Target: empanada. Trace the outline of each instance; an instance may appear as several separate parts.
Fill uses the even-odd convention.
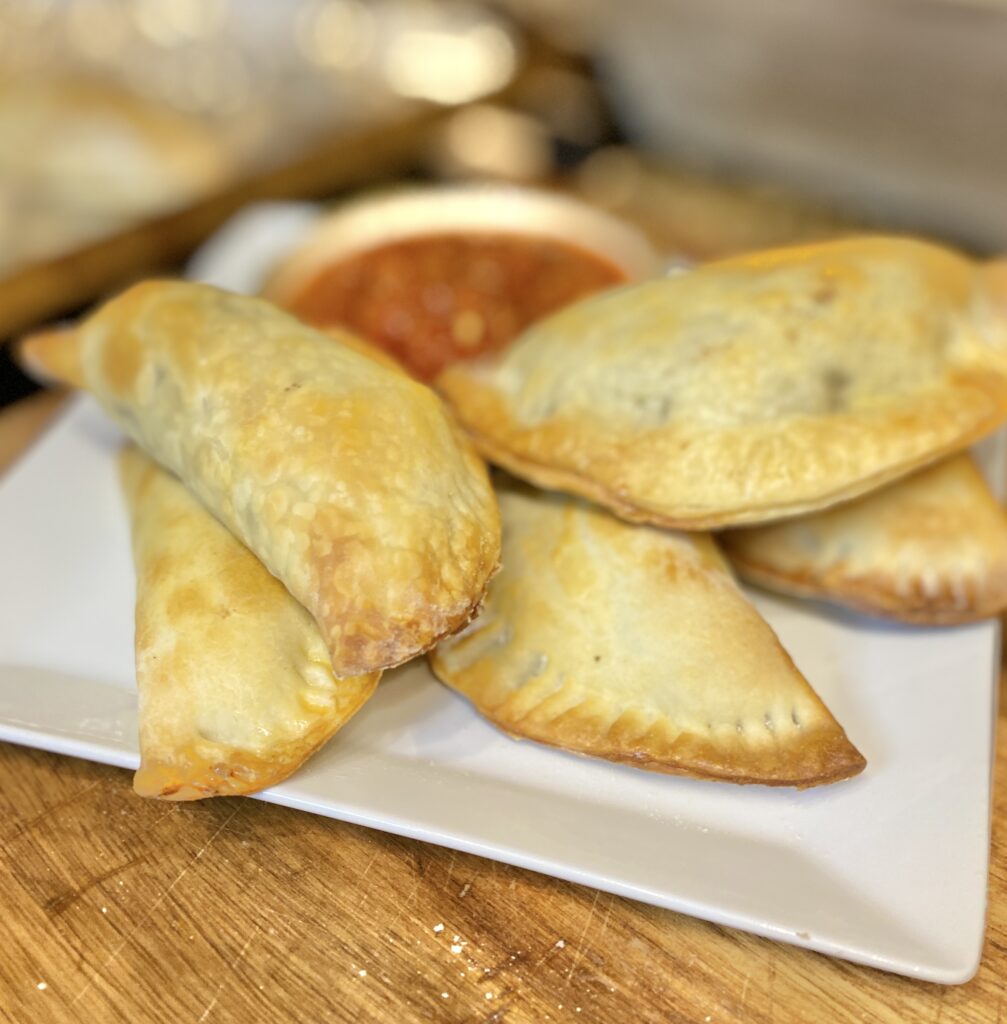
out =
[[[856,496],[973,442],[1007,418],[1007,264],[981,268],[948,249],[908,239],[873,237],[776,250],[709,264],[679,276],[616,289],[575,304],[528,330],[509,348],[483,360],[449,366],[436,382],[489,458],[541,486],[569,491],[602,503],[625,518],[690,529],[759,522],[804,513]]]
[[[313,620],[276,578],[187,492],[183,485],[132,446],[121,455],[121,473],[131,515],[137,576],[136,653],[141,762],[133,784],[139,795],[177,800],[252,793],[286,778],[351,717],[373,693],[381,672],[339,679],[334,676],[326,647]]]
[[[503,569],[491,585],[482,614],[462,633],[440,643],[430,657],[436,676],[468,698],[483,715],[512,735],[652,770],[734,782],[805,787],[839,780],[860,773],[866,762],[793,664],[770,628],[740,592],[713,540],[706,534],[685,534],[628,524],[578,500],[504,484],[499,494],[504,526]]]
[[[499,515],[485,467],[436,395],[399,371],[302,324],[263,301],[184,282],[151,282],[135,286],[97,311],[72,333],[26,342],[21,352],[27,363],[55,372],[75,365],[64,349],[78,349],[84,381],[116,423],[152,456],[176,474],[216,517],[247,545],[317,621],[338,676],[357,675],[403,662],[469,622],[499,559]]]
[[[872,614],[912,623],[937,625],[967,622],[996,615],[1007,607],[1007,518],[968,454],[960,454],[861,498],[818,513],[775,524],[725,532],[720,539],[728,557],[743,578],[784,593],[823,598]]]

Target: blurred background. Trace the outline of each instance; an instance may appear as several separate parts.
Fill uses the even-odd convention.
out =
[[[399,179],[502,179],[568,190],[639,223],[668,254],[701,260],[760,246],[872,228],[929,233],[982,253],[1007,250],[1007,0],[624,0],[0,0],[0,340],[78,309],[141,275],[177,271],[193,248],[244,205],[265,198],[332,198]],[[33,388],[0,349],[0,405]]]

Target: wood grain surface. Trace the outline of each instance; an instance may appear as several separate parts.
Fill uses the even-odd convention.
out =
[[[16,1024],[42,1022],[337,1022],[409,1024],[413,1021],[608,1024],[790,1024],[794,1022],[929,1022],[991,1024],[1007,1018],[1007,717],[998,718],[989,921],[980,972],[966,985],[949,988],[892,976],[479,858],[240,798],[177,806],[135,798],[128,772],[0,743],[0,892],[4,939],[0,961],[0,1018]],[[58,398],[37,395],[0,414],[0,466],[51,416]]]

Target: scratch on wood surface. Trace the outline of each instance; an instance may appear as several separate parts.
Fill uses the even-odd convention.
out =
[[[422,880],[421,878],[417,878],[414,883],[404,903],[404,907],[408,908],[414,901]]]
[[[229,974],[234,971],[239,962],[244,958],[251,943],[260,930],[257,925],[252,933],[248,938],[235,958],[229,963],[227,972]],[[217,1003],[222,990],[227,980],[227,974],[218,985],[213,997],[204,1010],[198,1020],[197,1024],[202,1024],[207,1018]]]
[[[379,852],[375,850],[360,875],[360,879],[362,879],[366,876],[376,860]]]
[[[424,876],[426,868],[427,853],[422,844],[415,844],[409,851],[409,855],[412,863],[413,871],[420,877]]]
[[[43,906],[44,911],[51,916],[57,916],[64,913],[84,896],[91,889],[112,878],[131,867],[146,860],[146,855],[140,855],[88,879],[81,886],[72,886],[67,892],[49,899]]]
[[[68,1005],[73,1006],[87,993],[98,979],[115,961],[136,933],[149,922],[161,904],[212,844],[238,812],[240,808],[239,804],[182,869],[168,887],[160,894],[140,921],[131,929]]]
[[[389,927],[392,928],[400,922],[403,916],[410,908],[415,898],[420,885],[423,880],[421,876],[415,875],[413,885],[405,899],[401,901],[397,912]]]
[[[569,982],[583,955],[584,941],[593,918],[600,894],[596,889],[591,905],[586,923],[577,944],[574,958],[565,979]]]
[[[602,925],[597,941],[600,943],[607,930],[613,906],[617,897],[609,893],[608,903]]]
[[[167,817],[175,813],[177,813],[181,805],[178,801],[171,803],[167,810],[166,810],[161,814],[147,827],[152,828],[158,825]]]
[[[4,842],[2,849],[5,854],[12,844],[23,835],[57,811],[72,804],[104,782],[104,779],[97,779],[80,790],[46,808],[18,827],[11,837]]]
[[[533,967],[539,967],[565,947],[566,944],[564,940],[552,944],[541,957],[534,961]]]
[[[447,876],[444,885],[444,889],[447,890],[450,884],[457,856],[457,850],[452,849],[448,867]]]
[[[365,877],[377,859],[378,853],[377,848],[367,863],[358,880],[358,885]],[[360,886],[361,895],[357,903],[358,910],[367,899],[369,894],[365,887]]]
[[[358,885],[366,876],[377,859],[378,851],[375,850],[360,875],[358,881]],[[360,897],[357,903],[358,910],[368,898],[368,891],[362,886],[360,886]]]
[[[261,912],[271,921],[286,927],[293,935],[298,936],[319,927],[317,919],[313,917],[309,918],[289,912],[283,912],[270,908],[262,907]],[[276,933],[277,929],[270,926],[270,934]]]

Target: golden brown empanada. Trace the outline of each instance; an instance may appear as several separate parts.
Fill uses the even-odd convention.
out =
[[[627,524],[581,501],[504,484],[499,495],[504,524],[503,569],[491,585],[482,614],[461,634],[442,642],[430,656],[434,672],[443,682],[468,697],[482,714],[512,735],[652,770],[741,783],[806,786],[836,781],[861,772],[866,762],[790,660],[766,622],[740,592],[712,538],[703,534],[684,534]]]
[[[782,249],[709,264],[686,274],[618,289],[575,304],[530,329],[509,348],[483,360],[450,366],[436,381],[489,458],[537,484],[590,497],[629,519],[691,529],[759,522],[812,511],[871,490],[986,435],[1007,417],[1007,274],[1001,264],[982,268],[952,251],[910,239],[873,237]]]
[[[70,334],[45,335],[37,348],[29,338],[21,352],[27,363],[55,372],[76,362],[62,350],[77,347],[84,380],[117,424],[155,459],[177,474],[210,511],[257,555],[316,619],[338,676],[362,674],[405,661],[466,624],[477,608],[499,558],[499,515],[485,467],[436,395],[401,372],[336,341],[334,331],[316,332],[263,301],[184,282],[151,282],[136,286],[109,302]]]
[[[178,800],[252,793],[282,781],[345,724],[373,693],[381,672],[336,679],[326,647],[313,620],[273,575],[187,492],[183,485],[132,446],[121,454],[121,473],[131,515],[137,577],[136,654],[141,761],[133,786],[140,795]]]
[[[938,625],[968,622],[996,615],[1007,607],[1007,516],[994,498],[969,454],[960,454],[864,497],[815,514],[756,528],[727,531],[720,538],[730,560],[743,578],[783,593],[825,598],[867,613],[912,623]]]

